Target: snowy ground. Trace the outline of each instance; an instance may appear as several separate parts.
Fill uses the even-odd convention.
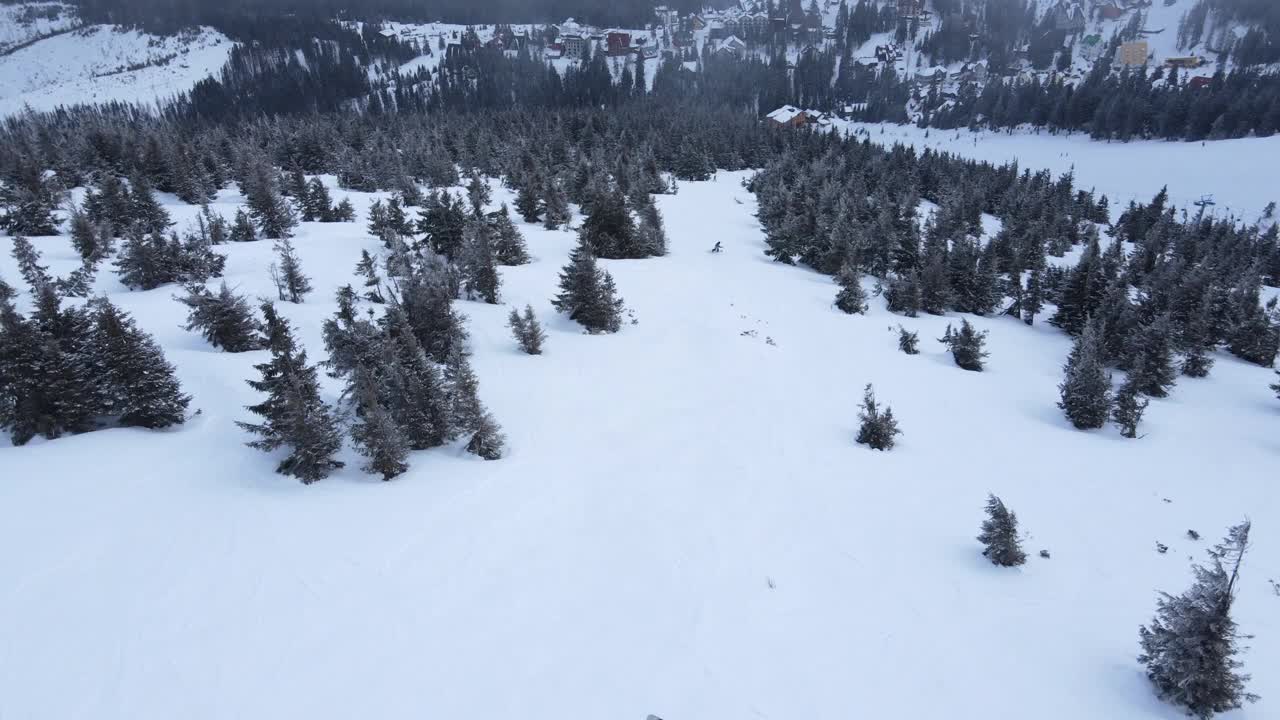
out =
[[[190,89],[202,79],[218,73],[226,61],[232,47],[231,41],[219,32],[206,28],[194,33],[161,37],[108,25],[95,25],[72,32],[49,37],[6,56],[0,56],[0,118],[22,111],[26,106],[42,111],[80,103],[138,102],[145,103],[167,99]]]
[[[1280,510],[1271,475],[1277,451],[1272,373],[1222,355],[1208,380],[1181,380],[1171,398],[1152,402],[1142,441],[1070,430],[1054,403],[1068,339],[1051,327],[975,317],[991,334],[988,372],[961,372],[935,341],[950,318],[905,319],[887,314],[878,298],[869,316],[850,317],[833,310],[831,279],[767,261],[742,174],[722,173],[715,182],[682,184],[679,196],[659,198],[673,246],[667,258],[606,263],[638,321],[615,336],[589,337],[553,312],[549,302],[574,235],[522,226],[537,262],[503,271],[505,303],[533,306],[549,326],[546,356],[521,356],[504,328],[506,307],[466,303],[482,394],[509,434],[509,457],[489,464],[450,448],[415,454],[410,473],[388,484],[360,474],[349,450],[347,469],[313,487],[273,474],[274,458],[244,447],[245,435],[232,424],[257,397],[244,382],[265,354],[223,355],[179,327],[185,316],[172,287],[130,294],[105,272],[98,285],[160,340],[201,414],[174,432],[112,430],[0,451],[0,649],[0,718],[642,718],[653,712],[669,720],[915,718],[1078,720],[1108,718],[1175,720],[1183,715],[1155,700],[1137,663],[1137,628],[1152,616],[1157,589],[1180,591],[1190,582],[1189,565],[1230,523],[1252,516],[1256,545],[1246,565],[1237,611],[1242,630],[1258,636],[1245,660],[1263,700],[1230,720],[1271,718],[1280,692],[1280,599],[1267,580],[1280,580]],[[281,305],[316,361],[324,357],[318,330],[369,238],[355,225],[305,225],[297,246],[317,289],[305,305]],[[975,540],[988,491],[998,492],[1021,519],[1031,560],[1022,570],[999,570],[986,563]],[[881,454],[853,444],[858,403],[869,381],[907,433],[894,451]],[[227,281],[249,295],[269,296],[270,243],[227,246]],[[76,265],[65,239],[36,240],[56,274]],[[900,355],[892,328],[901,323],[920,332],[923,355]],[[0,238],[0,274],[17,281],[7,238]],[[239,198],[226,194],[214,208],[229,213]],[[371,197],[352,195],[362,212]]]
[[[965,157],[997,163],[1018,162],[1022,168],[1031,170],[1050,169],[1057,175],[1074,169],[1077,185],[1108,195],[1113,210],[1133,202],[1148,202],[1166,184],[1173,204],[1195,213],[1194,203],[1206,195],[1213,195],[1217,204],[1209,209],[1217,215],[1257,220],[1268,203],[1280,201],[1280,187],[1276,181],[1276,168],[1280,160],[1280,136],[1213,141],[1198,143],[1147,141],[1113,143],[1091,140],[1087,134],[1053,134],[1026,129],[1011,132],[923,129],[910,125],[848,123],[836,121],[842,128],[883,145],[902,144],[954,153]]]
[[[0,5],[0,54],[36,39],[73,28],[79,23],[73,7],[59,2],[38,2],[19,5]]]

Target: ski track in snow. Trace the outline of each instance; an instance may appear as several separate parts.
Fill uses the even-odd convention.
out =
[[[969,318],[990,335],[988,372],[961,372],[935,340],[956,317],[894,317],[876,297],[867,316],[845,316],[830,306],[837,287],[827,276],[768,262],[743,173],[724,173],[658,199],[672,243],[669,257],[605,262],[638,322],[614,336],[587,336],[552,309],[549,298],[576,235],[520,224],[536,262],[503,270],[503,306],[458,302],[468,319],[482,395],[509,435],[509,457],[486,464],[453,447],[413,454],[411,471],[389,484],[362,474],[349,447],[344,470],[310,488],[273,473],[276,457],[249,449],[234,422],[257,397],[244,382],[266,353],[224,354],[185,330],[176,287],[126,293],[108,268],[97,285],[159,340],[202,414],[170,432],[112,430],[0,450],[0,618],[0,718],[451,717],[739,719],[744,718],[1181,718],[1179,711],[1156,701],[1136,661],[1138,625],[1151,619],[1158,589],[1179,592],[1191,582],[1189,566],[1231,524],[1248,514],[1257,524],[1236,610],[1242,631],[1258,635],[1244,661],[1262,702],[1226,718],[1262,719],[1280,694],[1280,602],[1266,581],[1276,576],[1278,509],[1270,471],[1277,453],[1273,374],[1220,353],[1210,379],[1182,379],[1169,399],[1152,401],[1141,441],[1071,430],[1054,403],[1069,339],[1052,327],[1004,318]],[[317,290],[301,305],[279,304],[315,363],[324,357],[319,329],[363,250],[381,247],[363,231],[370,195],[335,190],[363,215],[356,224],[303,224],[295,244]],[[992,568],[975,540],[987,491],[999,493],[1021,520],[1030,561],[1019,570]],[[906,431],[894,451],[881,454],[853,444],[862,389],[870,381]],[[249,296],[270,297],[271,242],[224,246],[227,282]],[[504,327],[508,307],[532,303],[549,332],[545,356],[522,356]],[[67,239],[37,238],[52,273],[64,275],[78,264]],[[908,358],[895,348],[898,323],[920,332],[922,355]],[[17,281],[8,238],[0,238],[0,274]],[[242,198],[225,191],[212,206],[229,217]],[[173,205],[181,227],[198,209]],[[331,402],[339,383],[323,378]],[[513,195],[495,184],[496,203]]]

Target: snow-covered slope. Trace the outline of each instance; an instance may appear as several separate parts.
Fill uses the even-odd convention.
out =
[[[1068,338],[1044,324],[1029,328],[1012,319],[970,318],[990,334],[988,372],[964,373],[934,341],[955,318],[892,316],[877,297],[868,316],[843,316],[830,306],[836,288],[828,277],[768,262],[741,172],[658,198],[673,246],[667,258],[606,263],[638,321],[615,336],[585,336],[548,303],[574,235],[521,225],[537,261],[503,271],[503,302],[533,305],[549,326],[546,355],[521,356],[504,328],[506,307],[459,302],[469,321],[482,395],[509,434],[509,457],[486,464],[452,447],[414,455],[411,472],[388,484],[360,474],[349,450],[347,469],[312,487],[275,474],[273,457],[246,448],[234,423],[258,397],[244,383],[264,354],[224,355],[180,328],[185,314],[171,287],[129,294],[106,272],[98,285],[161,342],[201,414],[171,433],[112,430],[0,451],[0,718],[643,718],[650,712],[670,720],[906,718],[1080,720],[1102,718],[1175,720],[1181,713],[1156,701],[1137,663],[1137,628],[1153,614],[1157,589],[1180,591],[1190,582],[1189,566],[1228,525],[1250,515],[1256,528],[1235,611],[1243,631],[1258,635],[1245,659],[1263,700],[1228,720],[1273,718],[1280,693],[1280,599],[1269,584],[1280,558],[1280,500],[1272,482],[1277,446],[1271,372],[1220,355],[1209,379],[1180,381],[1171,398],[1151,402],[1143,440],[1071,430],[1054,404]],[[303,226],[296,245],[317,290],[304,305],[281,305],[315,360],[323,358],[319,323],[333,312],[332,290],[349,281],[361,249],[378,249],[359,224]],[[1022,570],[993,569],[975,541],[987,492],[999,493],[1022,521],[1032,559]],[[889,454],[855,445],[857,406],[866,382],[892,407],[907,434]],[[226,246],[228,282],[250,296],[271,296],[269,242]],[[77,263],[66,239],[36,239],[53,271],[64,275]],[[901,355],[893,329],[900,323],[920,332],[923,355]],[[0,240],[0,274],[16,279],[7,238]],[[240,199],[224,192],[214,209],[229,214]],[[338,192],[366,208],[371,196]],[[186,222],[195,208],[173,209]]]
[[[1161,187],[1167,185],[1172,203],[1194,213],[1193,203],[1209,195],[1218,203],[1209,209],[1218,216],[1242,218],[1250,223],[1259,217],[1269,203],[1280,202],[1280,188],[1274,181],[1276,162],[1280,155],[1280,137],[1235,139],[1195,143],[1148,141],[1113,143],[1094,141],[1084,134],[1053,134],[1026,129],[1013,132],[923,129],[910,125],[850,123],[835,119],[833,125],[882,145],[905,144],[999,164],[1017,161],[1024,170],[1050,169],[1056,174],[1074,171],[1077,185],[1108,195],[1113,207],[1126,205],[1130,202],[1148,202]]]
[[[59,2],[37,2],[14,5],[0,5],[0,56],[16,48],[42,38],[74,28],[80,23],[73,7]]]
[[[158,37],[143,32],[106,25],[96,25],[44,39],[0,58],[0,117],[18,112],[28,106],[40,111],[80,103],[130,102],[147,103],[171,97],[194,86],[200,80],[218,72],[226,61],[232,46],[231,41],[219,32],[208,28],[172,36]]]

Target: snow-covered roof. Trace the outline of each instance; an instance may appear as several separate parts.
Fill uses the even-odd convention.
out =
[[[785,123],[791,121],[803,113],[803,111],[791,105],[785,105],[766,115],[767,118],[779,123]]]

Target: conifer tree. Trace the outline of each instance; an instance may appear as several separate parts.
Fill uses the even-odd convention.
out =
[[[249,209],[249,213],[260,229],[264,237],[271,239],[284,239],[290,237],[297,224],[297,218],[292,208],[277,189],[278,180],[265,164],[259,163],[251,171],[250,175],[243,188]]]
[[[120,426],[155,429],[183,423],[190,396],[183,394],[173,366],[168,363],[160,348],[150,336],[138,328],[134,320],[105,299],[95,301],[96,327],[93,343],[93,352],[104,373],[100,380],[110,399],[110,413],[117,416]]]
[[[646,202],[640,206],[638,212],[639,222],[636,230],[639,249],[644,255],[654,257],[663,256],[667,254],[668,241],[662,217],[654,201],[646,193],[645,198]]]
[[[381,403],[375,377],[371,370],[361,365],[356,371],[357,404],[360,410],[360,417],[352,428],[352,437],[358,452],[368,460],[362,468],[364,472],[381,475],[384,482],[388,481],[404,473],[409,468],[407,463],[408,449],[405,438],[389,412]]]
[[[1241,567],[1247,549],[1251,524],[1247,521],[1230,529],[1226,538],[1210,554],[1210,566],[1192,565],[1196,580],[1190,589],[1180,596],[1161,593],[1156,614],[1149,626],[1139,628],[1142,653],[1139,657],[1160,698],[1184,708],[1188,713],[1205,720],[1217,713],[1241,708],[1244,703],[1257,701],[1258,697],[1244,688],[1251,676],[1238,672],[1243,665],[1237,658],[1241,636],[1231,614]]]
[[[382,281],[378,273],[376,263],[367,250],[361,250],[361,258],[356,267],[356,274],[365,279],[364,285],[366,289],[364,297],[367,301],[382,305],[386,301],[382,293]]]
[[[301,194],[297,195],[302,214],[302,221],[307,222],[334,222],[334,210],[329,192],[323,182],[318,178],[314,178],[301,188]]]
[[[130,179],[131,186],[128,197],[130,224],[140,226],[145,233],[152,234],[164,234],[173,224],[171,218],[155,198],[153,189],[145,176],[136,172]]]
[[[473,213],[475,217],[480,217],[483,213],[484,206],[490,202],[491,196],[491,192],[487,183],[481,178],[479,174],[473,171],[467,186],[467,190],[468,198],[472,206]]]
[[[898,328],[899,334],[899,338],[898,342],[899,350],[908,355],[914,355],[919,353],[918,346],[919,339],[917,333],[906,330],[903,326],[899,325]]]
[[[489,221],[495,258],[498,264],[508,266],[517,266],[526,264],[531,261],[523,236],[512,221],[505,202],[498,211],[490,214]]]
[[[464,292],[468,299],[479,300],[489,304],[498,304],[501,279],[497,270],[497,264],[489,226],[479,222],[475,222],[469,225],[466,241],[460,258],[462,267]]]
[[[99,235],[99,230],[89,218],[87,214],[79,207],[72,207],[68,216],[68,222],[73,245],[82,258],[86,259],[96,254]]]
[[[47,266],[40,264],[41,256],[39,252],[26,237],[19,235],[13,237],[11,253],[18,265],[19,272],[34,295],[45,287],[51,287],[54,283],[53,278],[49,275]]]
[[[251,217],[242,209],[237,209],[232,226],[230,230],[229,239],[232,242],[252,242],[257,240],[257,230],[252,221]]]
[[[488,411],[483,411],[466,447],[467,452],[478,456],[485,460],[496,460],[502,457],[506,441],[499,425]]]
[[[991,493],[985,508],[989,518],[982,523],[982,532],[977,538],[985,547],[983,554],[995,565],[1005,567],[1019,566],[1025,563],[1026,557],[1020,546],[1018,535],[1016,515],[1007,509],[1001,500]]]
[[[277,288],[279,300],[297,304],[303,302],[305,295],[311,292],[312,288],[310,280],[302,271],[300,261],[297,257],[290,239],[286,237],[275,242],[275,249],[279,257],[278,264],[274,263],[271,267],[272,278]]]
[[[846,264],[841,270],[837,277],[837,281],[841,289],[838,293],[835,300],[835,306],[846,314],[864,314],[867,309],[867,297],[861,283],[861,275],[851,266]]]
[[[864,391],[864,398],[859,416],[861,423],[856,443],[865,444],[876,450],[890,450],[895,444],[895,436],[901,434],[891,408],[886,408],[883,412],[879,410],[872,386],[868,384]]]
[[[442,445],[453,435],[449,396],[440,373],[425,353],[406,324],[401,324],[394,339],[387,346],[388,358],[383,365],[391,370],[387,379],[388,408],[403,433],[410,449],[423,450]]]
[[[1141,330],[1137,335],[1137,345],[1132,352],[1133,366],[1131,373],[1131,380],[1136,386],[1138,391],[1151,397],[1161,398],[1168,396],[1168,389],[1175,384],[1176,371],[1173,365],[1171,342],[1172,329],[1167,317],[1162,317]]]
[[[248,380],[249,385],[268,397],[262,402],[247,409],[263,418],[260,424],[237,422],[242,429],[260,437],[248,443],[250,447],[268,452],[287,446],[290,452],[277,466],[278,473],[297,477],[306,485],[328,476],[332,470],[343,467],[343,463],[332,458],[341,447],[341,438],[334,420],[320,395],[316,368],[307,364],[305,351],[297,348],[288,321],[279,316],[271,303],[265,301],[262,306],[267,336],[267,343],[272,355],[270,361],[254,366],[261,374],[260,380]]]
[[[231,353],[244,352],[261,349],[263,345],[260,335],[261,327],[245,298],[235,294],[223,281],[217,294],[210,293],[203,285],[192,285],[187,289],[188,295],[177,299],[190,309],[185,327],[189,331],[199,331],[211,345]]]
[[[615,185],[594,194],[579,232],[580,236],[598,258],[641,258],[649,256],[648,248],[643,247],[637,236],[635,224],[625,203],[625,197]]]
[[[523,317],[516,308],[512,308],[508,318],[508,323],[519,346],[525,354],[535,355],[542,354],[542,345],[545,339],[545,334],[535,314],[531,305],[527,305]]]
[[[1261,306],[1255,302],[1248,305],[1242,313],[1242,317],[1231,334],[1229,348],[1234,355],[1249,362],[1265,367],[1274,366],[1277,349],[1280,345],[1280,329],[1274,326]]]
[[[1028,275],[1027,286],[1020,305],[1023,321],[1029,326],[1033,325],[1035,318],[1042,310],[1044,306],[1045,290],[1043,280],[1043,272],[1037,268],[1033,268]]]
[[[558,181],[549,177],[543,190],[543,204],[544,212],[543,227],[548,230],[556,230],[569,224],[572,218],[572,214],[566,194]]]
[[[1089,321],[1072,349],[1064,369],[1064,379],[1059,387],[1061,396],[1059,405],[1076,429],[1097,429],[1105,425],[1111,406],[1111,389],[1110,378],[1101,361],[1099,330],[1096,321]]]
[[[956,364],[963,369],[971,371],[982,371],[984,367],[983,361],[989,354],[983,350],[987,335],[987,331],[977,332],[967,319],[962,319],[962,324],[959,332],[953,332],[949,323],[947,327],[945,334],[939,341],[948,347],[952,354]]]
[[[1140,389],[1132,374],[1127,381],[1122,385],[1115,398],[1115,405],[1112,411],[1112,419],[1120,430],[1123,437],[1132,439],[1137,438],[1137,428],[1148,405],[1148,401],[1140,397]]]
[[[562,271],[560,278],[560,294],[552,301],[556,309],[582,324],[589,333],[614,333],[620,329],[623,301],[614,293],[612,277],[606,272],[599,268],[585,238],[581,238],[578,245],[571,253],[569,262]]]
[[[921,308],[921,296],[919,282],[915,271],[910,271],[904,274],[892,276],[884,293],[888,309],[892,312],[900,312],[909,317],[916,317]]]
[[[537,193],[534,180],[530,179],[520,184],[515,203],[516,208],[523,221],[529,223],[537,223],[542,220],[543,208]]]

